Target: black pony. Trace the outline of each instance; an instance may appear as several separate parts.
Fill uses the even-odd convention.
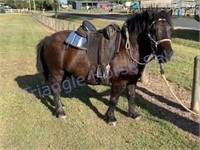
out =
[[[142,73],[149,56],[153,53],[158,59],[159,63],[163,63],[169,61],[173,53],[171,45],[171,31],[172,33],[171,11],[147,10],[139,14],[135,14],[126,20],[121,29],[121,38],[118,52],[114,54],[114,56],[109,63],[110,71],[112,75],[109,81],[111,85],[111,91],[109,107],[105,115],[107,123],[115,125],[116,119],[114,113],[119,97],[122,91],[126,88],[128,103],[128,116],[135,119],[140,117],[139,113],[136,112],[135,107],[135,90],[138,79],[141,77]],[[88,77],[88,75],[91,70],[95,72],[97,70],[97,66],[90,66],[92,65],[87,56],[86,52],[71,46],[66,47],[64,43],[66,36],[70,34],[71,31],[67,30],[55,33],[52,35],[43,39],[37,46],[37,68],[39,72],[43,74],[46,80],[52,82],[52,88],[55,104],[55,110],[54,115],[57,117],[65,117],[65,113],[62,106],[63,105],[60,98],[61,86],[65,78],[72,76],[80,81],[89,84],[100,84]]]

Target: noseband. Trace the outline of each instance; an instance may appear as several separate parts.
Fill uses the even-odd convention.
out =
[[[152,43],[154,43],[155,47],[157,48],[158,45],[164,42],[170,42],[171,44],[171,40],[167,38],[159,40],[158,41],[154,40],[154,39],[150,33],[148,33],[148,36]],[[166,19],[160,18],[152,22],[150,26],[149,27],[149,31],[155,23],[159,21],[166,21]]]

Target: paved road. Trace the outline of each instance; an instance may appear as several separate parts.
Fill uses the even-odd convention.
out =
[[[193,19],[189,18],[184,18],[180,17],[182,18],[175,18],[172,20],[175,27],[181,28],[185,28],[197,30],[200,30],[200,23]]]
[[[61,15],[69,16],[73,17],[71,16],[81,17],[79,16],[87,17],[98,18],[105,19],[118,20],[122,20],[122,21],[126,20],[127,17],[131,15],[127,15],[113,14],[86,14],[80,13],[82,14],[78,13],[61,13]],[[185,28],[197,30],[200,30],[200,23],[195,20],[191,18],[187,18],[179,17],[177,18],[173,18],[172,20],[175,28]]]

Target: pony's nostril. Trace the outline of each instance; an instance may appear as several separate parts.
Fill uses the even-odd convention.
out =
[[[173,56],[173,51],[171,50],[164,50],[163,52],[163,56],[166,60],[167,61],[171,60],[172,54]]]
[[[173,50],[171,50],[170,55],[169,53],[170,59],[173,55]]]

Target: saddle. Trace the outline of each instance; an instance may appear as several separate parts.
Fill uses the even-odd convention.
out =
[[[86,38],[87,37],[89,33],[96,33],[97,31],[96,27],[90,22],[86,20],[85,19],[82,23],[82,25],[78,28],[76,32],[81,36]]]
[[[109,81],[109,76],[110,68],[109,64],[112,59],[117,52],[118,52],[121,40],[121,32],[120,27],[116,24],[111,24],[100,30],[97,30],[93,24],[86,20],[84,21],[83,21],[81,26],[74,32],[80,36],[87,39],[87,48],[85,49],[87,53],[87,55],[92,65],[97,66],[97,78],[104,80],[104,82],[108,83]]]

